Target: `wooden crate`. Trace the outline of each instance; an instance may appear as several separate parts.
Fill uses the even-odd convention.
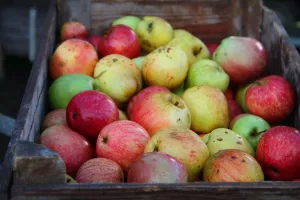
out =
[[[271,200],[300,199],[300,182],[272,182],[268,181],[257,183],[216,183],[198,182],[183,184],[135,184],[131,183],[115,184],[62,184],[65,169],[60,159],[57,155],[34,143],[39,141],[40,129],[43,118],[47,111],[47,90],[50,79],[48,75],[48,61],[54,50],[58,27],[67,20],[78,20],[86,25],[92,33],[103,33],[115,18],[130,14],[139,16],[150,15],[160,16],[169,21],[174,28],[183,28],[193,33],[205,42],[219,42],[225,37],[232,35],[239,35],[253,37],[262,41],[268,51],[269,59],[269,73],[283,75],[293,86],[297,94],[296,107],[291,117],[284,123],[300,129],[299,121],[300,111],[299,101],[300,95],[300,56],[290,41],[285,30],[273,11],[263,6],[261,1],[257,0],[157,0],[134,0],[130,1],[122,0],[60,0],[52,2],[48,14],[45,26],[45,33],[29,79],[8,150],[1,170],[0,185],[1,199],[9,198],[14,199],[122,199],[150,199],[225,199],[262,199]]]

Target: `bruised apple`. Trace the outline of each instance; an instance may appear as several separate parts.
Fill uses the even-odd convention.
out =
[[[96,65],[98,61],[98,56],[96,51],[92,44],[86,41],[79,39],[69,39],[60,44],[55,51],[51,58],[49,68],[49,73],[52,79],[54,80],[63,75],[70,74],[82,74],[92,76]]]
[[[222,150],[216,153],[209,158],[205,164],[203,172],[204,181],[209,182],[257,182],[264,181],[264,175],[261,167],[254,157],[247,153],[243,151],[235,149],[225,149],[227,150]]]

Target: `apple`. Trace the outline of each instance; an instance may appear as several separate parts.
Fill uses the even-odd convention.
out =
[[[215,51],[219,45],[219,44],[210,43],[206,45],[209,51],[211,56],[213,56],[213,55]]]
[[[136,109],[138,107],[140,107],[136,105],[140,104],[143,99],[150,94],[153,93],[164,91],[170,91],[170,90],[164,87],[158,86],[150,86],[145,88],[136,94],[136,95],[132,97],[128,104],[127,109],[127,114],[129,118],[131,118],[130,114],[133,113],[137,112]]]
[[[125,112],[119,109],[119,120],[128,120],[128,118]]]
[[[91,43],[97,52],[98,54],[98,56],[100,56],[99,53],[99,48],[98,50],[99,44],[104,38],[101,36],[96,35],[98,36],[89,36],[87,39],[87,41]]]
[[[119,108],[124,108],[126,104],[131,98],[134,95],[139,92],[142,88],[142,76],[141,72],[137,67],[135,63],[130,59],[122,55],[118,54],[111,54],[100,59],[95,68],[94,74],[95,84],[94,84],[96,89],[110,96],[115,102]]]
[[[94,80],[92,77],[86,75],[80,74],[66,74],[68,75],[63,75],[58,78],[53,82],[51,84],[48,90],[48,97],[50,108],[55,109],[66,109],[71,99],[77,94],[82,91],[91,90],[93,90],[93,86]]]
[[[172,156],[166,153],[160,152],[149,152],[141,155],[129,168],[127,178],[127,182],[142,183],[186,183],[188,179],[188,174],[186,168],[182,163]]]
[[[138,57],[137,57],[131,60],[137,65],[137,66],[140,71],[142,71],[142,68],[143,62],[145,58],[145,56],[140,56]]]
[[[52,126],[60,124],[64,124],[67,125],[66,116],[66,110],[64,109],[56,109],[47,113],[43,121],[42,128],[42,130],[44,130]]]
[[[171,127],[167,127],[153,135],[146,146],[144,152],[163,152],[168,154],[174,157],[185,165],[188,173],[188,181],[193,181],[199,176],[204,165],[209,156],[209,151],[207,147],[203,141],[196,133],[191,130],[187,128]]]
[[[146,129],[150,136],[153,136],[157,132],[169,126],[179,127],[186,128],[190,128],[191,124],[191,115],[189,110],[187,106],[183,100],[178,96],[168,91],[160,91],[162,92],[157,92],[149,94],[139,101],[141,102],[135,104],[129,115],[130,120],[135,122],[139,124]]]
[[[216,153],[221,150],[228,149],[238,149],[244,151],[253,156],[255,155],[254,149],[253,149],[251,145],[247,140],[247,139],[235,132],[229,129],[225,128],[219,128],[215,129],[202,139],[205,141],[210,153],[210,157]]]
[[[146,51],[147,52],[151,52],[159,47],[167,44],[172,38],[173,40],[173,29],[171,25],[165,20],[162,18],[154,16],[144,16],[143,18],[138,24],[136,28],[136,31],[140,40],[142,49]]]
[[[120,166],[115,162],[111,160],[104,158],[94,158],[85,162],[79,169],[76,174],[76,181],[79,183],[119,183],[124,181],[124,177],[123,172]]]
[[[103,57],[113,54],[119,54],[127,57],[131,59],[140,56],[141,50],[139,39],[137,35],[132,29],[127,26],[119,24],[119,25],[112,26],[112,27],[108,29],[104,35],[103,40],[100,40],[98,47],[99,51],[99,54]]]
[[[209,158],[205,164],[203,172],[204,181],[209,182],[259,182],[264,181],[264,175],[261,167],[254,157],[247,153],[243,151],[235,149],[225,149],[227,150],[222,150],[213,155]]]
[[[236,116],[231,120],[229,128],[246,138],[250,143],[252,146],[255,151],[257,147],[257,145],[260,139],[265,132],[270,129],[270,125],[263,119],[260,117],[250,114],[241,114]]]
[[[145,147],[150,138],[147,132],[143,127],[136,123],[132,121],[126,120],[122,120],[120,121],[116,121],[109,124],[102,129],[98,137],[96,145],[96,151],[97,157],[101,157],[109,159],[114,161],[119,164],[122,169],[124,173],[127,173],[130,165],[141,155],[142,155]]]
[[[196,86],[189,88],[184,92],[182,97],[184,101],[188,107],[191,113],[191,129],[198,133],[208,133],[217,128],[227,128],[229,124],[230,118],[230,113],[225,95],[217,88],[212,86],[206,85],[202,85],[200,86]]]
[[[203,85],[208,85],[213,86],[219,89],[223,92],[225,92],[229,85],[230,80],[228,75],[224,72],[223,68],[216,62],[212,60],[206,59],[202,59],[195,62],[191,65],[189,70],[188,73],[186,81],[186,87],[189,88],[196,86]]]
[[[234,93],[232,89],[233,88],[228,87],[224,93],[225,96],[227,100],[234,100],[235,98],[234,97]]]
[[[231,36],[222,40],[221,43],[215,51],[213,57],[213,59],[221,65],[226,73],[229,75],[230,79],[234,84],[241,85],[246,84],[262,76],[266,72],[267,68],[267,52],[265,48],[261,42],[256,39],[248,37],[236,36]]]
[[[184,42],[188,42],[189,45],[192,49],[193,54],[196,55],[203,49],[205,49],[206,46],[205,45],[202,41],[191,33],[186,30],[182,29],[174,29],[174,39],[178,39],[176,38],[186,41]]]
[[[246,107],[245,100],[245,95],[248,89],[251,85],[253,83],[249,83],[251,84],[248,84],[240,86],[239,87],[236,93],[236,101],[241,107],[243,112],[248,113],[248,108]]]
[[[257,147],[256,156],[256,160],[259,162],[263,169],[264,173],[269,179],[277,181],[290,181],[300,177],[300,131],[292,127],[286,126],[277,126],[271,128],[264,133],[259,142]]]
[[[120,24],[125,25],[129,27],[134,31],[136,30],[138,23],[142,20],[139,17],[135,16],[127,15],[129,16],[123,16],[116,19],[112,22],[112,26],[115,26]]]
[[[94,69],[98,61],[98,56],[96,51],[92,44],[86,41],[79,39],[68,39],[60,44],[56,49],[50,60],[49,71],[50,76],[54,80],[63,75],[70,74],[82,74],[86,75],[91,76],[93,75]]]
[[[88,35],[88,31],[86,27],[81,23],[77,21],[67,21],[61,26],[60,33],[60,41],[63,41],[74,38],[83,39],[83,40],[87,39]]]
[[[87,138],[93,141],[97,139],[98,135],[103,128],[107,125],[115,121],[119,120],[119,113],[118,109],[116,105],[110,97],[105,94],[95,90],[84,91],[79,93],[73,97],[68,105],[67,110],[67,122],[70,127],[77,132],[81,134]]]
[[[276,123],[280,122],[285,119],[290,115],[294,108],[296,99],[294,90],[291,84],[287,80],[280,76],[276,75],[269,75],[254,82],[248,89],[245,96],[245,103],[250,113],[259,116],[265,120],[270,123]]]
[[[243,113],[241,107],[240,108],[239,104],[237,104],[235,100],[232,100],[231,99],[227,100],[227,101],[230,112],[230,120],[231,120],[236,116]]]
[[[85,162],[95,157],[94,148],[90,142],[87,139],[64,124],[59,124],[50,127],[46,129],[42,132],[40,140],[42,145],[44,145],[51,150],[58,153],[65,163],[67,172],[70,176],[74,176],[81,165]]]
[[[186,77],[188,70],[188,60],[186,55],[184,51],[179,48],[164,46],[162,46],[147,55],[144,60],[142,68],[142,74],[145,81],[147,85],[154,85],[166,87],[172,89],[179,87],[184,81]]]

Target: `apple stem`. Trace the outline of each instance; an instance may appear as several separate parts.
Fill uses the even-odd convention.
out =
[[[103,137],[103,143],[105,143],[106,144],[108,139],[106,138],[108,137]]]
[[[177,100],[174,105],[177,106],[179,105],[179,102]]]
[[[150,23],[148,26],[148,32],[151,32],[153,28],[153,23]]]
[[[156,146],[153,150],[153,152],[158,152],[158,147]]]

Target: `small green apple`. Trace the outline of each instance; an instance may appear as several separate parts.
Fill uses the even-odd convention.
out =
[[[112,22],[112,26],[114,26],[120,24],[121,24],[125,25],[129,27],[134,31],[135,31],[138,24],[141,20],[139,17],[133,16],[125,16],[121,17],[117,19]]]
[[[170,89],[178,88],[184,81],[186,77],[188,70],[188,60],[186,55],[183,51],[178,48],[175,48],[166,46],[162,46],[148,54],[145,58],[143,63],[142,70],[142,74],[145,81],[147,85],[153,85],[166,87]]]
[[[184,83],[182,84],[177,88],[171,90],[172,93],[176,95],[181,97],[185,89],[184,85],[186,85]]]
[[[258,116],[250,114],[239,114],[241,115],[237,115],[235,118],[234,117],[230,123],[230,129],[231,129],[244,137],[249,141],[255,151],[256,149],[259,141],[263,134],[269,129],[270,129],[270,125],[262,118]]]
[[[206,139],[206,144],[209,150],[211,156],[218,152],[218,151],[228,149],[236,149],[244,151],[249,154],[253,156],[255,154],[253,149],[251,145],[247,140],[247,139],[235,132],[229,129],[225,128],[218,128],[213,130],[213,131],[209,133]]]
[[[207,59],[203,59],[195,62],[189,69],[186,82],[187,83],[186,87],[188,88],[200,85],[208,85],[213,86],[218,88],[223,92],[225,92],[229,85],[230,79],[229,77],[220,65],[216,62],[212,60]]]
[[[111,54],[100,59],[95,68],[94,72],[94,76],[96,89],[110,96],[115,102],[119,108],[123,108],[130,99],[134,95],[140,91],[142,87],[142,77],[141,72],[136,65],[132,60],[122,55],[118,54]]]
[[[236,102],[241,106],[242,110],[244,113],[248,113],[248,110],[245,103],[245,95],[247,91],[247,89],[251,86],[251,82],[250,84],[244,85],[239,87],[238,91],[237,89],[236,98]]]
[[[173,39],[173,29],[171,25],[165,20],[159,17],[151,16],[145,16],[138,24],[136,31],[140,40],[141,46],[145,51],[150,52],[166,44]]]
[[[143,62],[145,58],[145,56],[139,56],[141,57],[137,57],[131,60],[134,62],[135,62],[135,63],[141,72],[142,70],[142,68]]]
[[[145,148],[144,152],[154,152],[154,151],[166,153],[174,157],[180,161],[184,164],[188,172],[188,181],[194,181],[200,175],[203,167],[206,161],[209,157],[209,152],[207,147],[200,137],[194,132],[188,128],[170,127],[170,126],[166,128],[159,131],[154,135],[151,138],[148,142]]]
[[[196,132],[200,134],[208,133],[217,128],[227,128],[229,124],[230,118],[229,108],[225,96],[222,91],[215,87],[207,85],[199,85],[201,86],[196,86],[186,89],[183,94],[182,97],[184,101],[187,105],[191,113],[192,121],[191,129]]]
[[[74,96],[80,92],[86,90],[93,90],[93,85],[94,79],[91,77],[86,75],[80,74],[67,74],[69,75],[65,75],[61,76],[54,81],[50,86],[48,92],[48,96],[50,107],[53,109],[66,109],[70,100],[71,100],[73,96]]]

